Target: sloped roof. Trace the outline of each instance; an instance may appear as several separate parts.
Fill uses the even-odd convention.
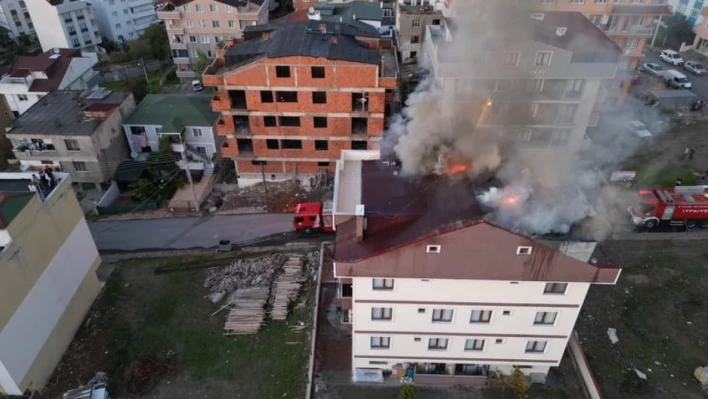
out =
[[[218,119],[220,114],[212,111],[211,106],[211,97],[206,95],[151,94],[145,97],[136,108],[134,112],[123,123],[127,125],[162,125],[161,132],[168,133],[180,133],[187,126],[213,126]]]
[[[13,77],[24,77],[28,75],[32,72],[46,72],[48,79],[34,79],[32,85],[29,90],[31,92],[50,92],[58,89],[70,65],[72,58],[77,58],[82,56],[80,50],[74,49],[59,49],[59,57],[54,59],[50,57],[57,55],[51,50],[35,56],[18,56],[10,67],[9,74]]]
[[[362,23],[358,26],[322,21],[309,20],[307,21],[285,22],[276,24],[247,27],[244,31],[245,42],[233,45],[226,53],[226,63],[230,66],[261,57],[276,58],[295,56],[305,56],[371,64],[380,64],[380,51],[370,49],[363,43],[356,39],[357,36],[376,38],[381,36],[374,28]],[[264,39],[262,33],[269,33],[269,37]],[[319,29],[324,26],[326,34]],[[334,43],[332,37],[337,37]]]

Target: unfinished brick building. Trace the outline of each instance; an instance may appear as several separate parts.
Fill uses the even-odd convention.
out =
[[[319,21],[299,21],[249,27],[244,30],[244,38],[238,42],[229,43],[203,75],[204,85],[218,88],[212,102],[212,109],[223,114],[217,125],[217,135],[225,137],[221,146],[222,157],[234,159],[241,186],[260,181],[263,173],[270,180],[308,177],[325,171],[332,172],[342,149],[376,149],[383,135],[385,121],[395,109],[398,67],[392,43],[381,39],[378,31],[363,24],[352,25]]]

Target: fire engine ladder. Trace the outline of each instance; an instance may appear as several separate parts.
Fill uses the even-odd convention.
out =
[[[695,202],[695,198],[692,196],[700,195],[704,196],[705,199],[708,200],[707,194],[708,192],[708,186],[704,185],[698,186],[677,186],[674,190],[677,194],[681,194],[683,198],[686,202]]]
[[[675,202],[674,198],[667,190],[659,189],[656,192],[661,201],[662,201],[668,204],[671,204]]]

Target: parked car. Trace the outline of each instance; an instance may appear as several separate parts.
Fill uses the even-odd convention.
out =
[[[192,83],[193,92],[194,91],[196,92],[204,90],[204,88],[200,80],[193,80]]]
[[[667,86],[668,87],[676,89],[691,89],[692,85],[685,75],[677,71],[672,69],[667,71],[663,73],[663,78]]]
[[[680,55],[675,51],[666,49],[661,52],[659,57],[662,61],[666,62],[675,66],[681,66],[684,62]]]
[[[707,72],[706,70],[701,63],[694,61],[686,61],[683,67],[686,71],[693,73],[693,74],[698,76],[706,74]]]
[[[642,71],[654,76],[661,76],[664,70],[659,64],[653,63],[645,63],[640,67],[640,71]]]
[[[625,122],[625,127],[631,132],[638,137],[643,139],[652,137],[652,134],[642,122],[638,120],[633,120]]]

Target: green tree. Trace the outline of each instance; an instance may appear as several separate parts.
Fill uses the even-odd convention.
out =
[[[153,198],[157,192],[159,188],[153,182],[146,178],[140,178],[135,184],[131,197],[131,200],[136,203],[140,203],[145,202]]]
[[[683,14],[677,13],[663,20],[667,27],[663,29],[664,38],[660,39],[662,44],[665,40],[665,46],[677,49],[678,50],[682,43],[688,44],[692,44],[695,38],[695,34],[693,31],[693,26]]]
[[[166,60],[171,57],[171,53],[168,36],[165,27],[161,24],[154,24],[146,28],[142,36],[137,40],[147,43],[151,52],[151,56],[146,58],[161,60]]]
[[[134,95],[136,103],[139,103],[149,92],[148,83],[146,82],[144,77],[138,77],[128,80],[128,88]]]
[[[195,68],[195,72],[198,77],[202,77],[201,76],[209,65],[212,63],[212,60],[208,58],[205,52],[200,50],[198,52],[198,57]]]
[[[523,373],[518,367],[514,367],[513,371],[509,379],[509,384],[511,389],[515,394],[518,399],[524,399],[528,397],[528,387],[526,383],[526,378]]]
[[[411,384],[407,384],[403,385],[399,393],[398,398],[401,399],[415,399],[415,386]]]

